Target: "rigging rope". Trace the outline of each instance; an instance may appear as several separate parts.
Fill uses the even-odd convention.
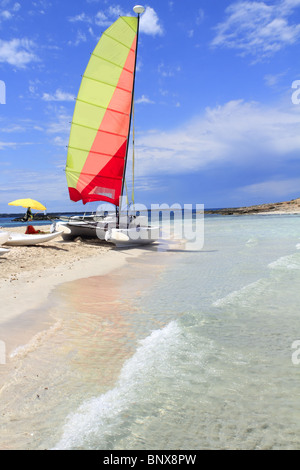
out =
[[[134,104],[133,102],[132,114],[132,118],[133,130],[132,134],[133,142],[133,148],[132,165],[132,202],[134,206],[134,174],[135,156],[134,149],[135,141],[134,124]]]

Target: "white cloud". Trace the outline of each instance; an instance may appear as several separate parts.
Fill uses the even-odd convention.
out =
[[[161,62],[158,67],[158,73],[163,77],[172,77],[176,74],[180,72],[181,72],[181,67],[177,65],[178,66],[173,66],[165,65],[165,63],[163,62]]]
[[[16,149],[21,147],[23,146],[34,145],[34,143],[32,142],[5,142],[1,141],[0,144],[0,150],[4,150],[10,148]]]
[[[117,18],[120,16],[123,16],[127,14],[124,12],[120,6],[110,6],[108,10],[108,12],[109,16]],[[126,15],[128,15],[129,17],[129,14]]]
[[[13,142],[4,142],[0,141],[0,150],[3,150],[9,148],[15,148],[19,145],[17,143]]]
[[[25,126],[22,126],[18,124],[13,124],[6,126],[7,127],[0,128],[0,132],[4,133],[8,133],[23,132],[26,130]]]
[[[101,11],[100,11],[96,14],[95,19],[95,23],[97,26],[101,26],[105,27],[109,26],[111,22],[109,20],[106,14]]]
[[[211,44],[215,47],[220,46],[239,50],[241,55],[245,55],[249,54],[261,59],[271,56],[286,46],[294,44],[300,39],[300,23],[289,22],[289,17],[293,15],[294,9],[300,6],[299,0],[281,0],[271,4],[260,1],[241,1],[232,4],[226,8],[226,20],[216,26],[216,35]]]
[[[196,24],[199,25],[203,22],[205,15],[204,10],[200,8],[199,7],[196,17]]]
[[[140,103],[147,104],[154,104],[154,102],[147,97],[148,96],[142,95],[140,99],[135,100],[135,104],[142,104]]]
[[[129,16],[133,15],[133,12],[128,12],[124,10],[118,5],[110,6],[104,10],[99,10],[93,17],[88,15],[84,12],[75,16],[69,17],[69,21],[73,23],[81,23],[94,24],[102,28],[106,28],[110,26],[119,16]],[[140,25],[140,31],[143,33],[154,36],[163,34],[163,29],[161,25],[157,14],[154,9],[150,7],[146,7],[145,13],[141,16]],[[80,37],[77,37],[75,44],[77,45],[80,41]],[[81,39],[85,38],[84,33],[81,33]]]
[[[111,6],[104,11],[98,11],[95,16],[90,16],[85,13],[84,12],[73,17],[69,17],[69,21],[73,23],[80,22],[95,24],[101,27],[107,27],[111,25],[114,20],[120,16],[129,15],[129,13],[125,13],[120,6]]]
[[[5,20],[11,19],[12,18],[12,14],[7,10],[3,10],[0,14],[1,18]]]
[[[85,33],[79,30],[78,29],[75,41],[70,41],[69,40],[68,45],[73,45],[77,46],[83,42],[86,42],[87,40]]]
[[[277,86],[286,74],[286,72],[281,72],[283,73],[273,74],[268,74],[264,76],[264,78],[266,85],[270,87],[274,87]]]
[[[51,143],[56,146],[66,147],[68,143],[70,131],[72,116],[69,115],[62,105],[58,110],[54,107],[51,111],[55,116],[55,120],[48,121],[45,126],[46,133],[51,137]]]
[[[21,68],[23,68],[30,63],[39,60],[34,52],[36,46],[34,42],[25,38],[21,39],[16,38],[9,41],[0,40],[0,62],[5,63]]]
[[[67,136],[69,136],[70,130],[70,116],[61,112],[58,116],[56,121],[53,122],[47,125],[47,133],[52,134],[63,134]]]
[[[84,22],[91,23],[92,21],[93,20],[84,13],[82,13],[77,15],[73,17],[71,17],[70,16],[69,21],[74,23],[77,22]]]
[[[74,95],[71,94],[63,91],[59,89],[57,89],[55,93],[53,95],[46,93],[43,94],[42,99],[45,101],[73,101],[74,99]]]
[[[270,197],[274,200],[274,198],[284,198],[288,194],[299,194],[300,182],[300,178],[289,178],[283,179],[278,178],[270,180],[264,181],[239,188],[238,191],[245,193],[249,195],[254,195],[263,199]]]
[[[136,139],[137,164],[138,174],[156,174],[156,172],[172,174],[188,173],[209,168],[215,168],[225,164],[233,167],[250,168],[257,165],[258,169],[261,165],[273,167],[291,157],[300,159],[300,110],[295,106],[291,106],[287,109],[272,107],[265,107],[257,103],[249,103],[239,100],[230,102],[212,109],[208,108],[203,116],[197,117],[179,128],[166,132],[155,130],[139,136]]]
[[[16,2],[15,4],[14,2],[13,9],[11,9],[15,12],[19,11],[21,7],[20,3]]]
[[[14,172],[7,170],[2,171],[3,181],[0,190],[3,196],[3,200],[12,200],[18,198],[18,194],[35,194],[36,200],[48,201],[47,208],[50,213],[51,211],[51,205],[48,205],[51,201],[67,200],[67,187],[65,177],[65,172],[53,169],[52,171],[29,171],[25,168],[14,171]]]
[[[159,19],[157,14],[153,8],[149,7],[147,7],[144,13],[141,17],[140,22],[140,31],[143,33],[154,36],[163,34],[163,28],[159,22]]]
[[[22,6],[18,3],[17,2],[15,3],[10,7],[9,6],[9,2],[2,2],[0,5],[3,9],[2,10],[0,13],[0,21],[3,20],[10,20],[14,17],[14,13],[18,12],[21,7]]]

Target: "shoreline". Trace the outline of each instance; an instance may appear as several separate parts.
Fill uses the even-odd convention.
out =
[[[133,249],[129,252],[117,250],[113,247],[98,241],[64,241],[59,238],[43,244],[32,246],[8,247],[11,251],[5,256],[0,258],[0,291],[2,299],[0,313],[0,330],[10,330],[6,325],[13,326],[14,322],[19,322],[25,317],[30,316],[47,304],[51,293],[56,287],[64,283],[95,276],[103,276],[121,268],[126,265],[126,258],[139,256],[143,251],[139,249]],[[17,228],[5,228],[4,231],[24,232],[24,227]],[[0,339],[8,343],[12,342],[2,334]],[[24,330],[24,338],[28,335]],[[47,230],[47,225],[42,229]]]
[[[126,263],[128,258],[134,258],[148,252],[148,250],[142,247],[125,250],[116,249],[113,245],[97,240],[83,240],[79,237],[73,241],[65,241],[60,237],[46,243],[33,246],[6,247],[10,250],[5,256],[0,257],[0,291],[2,298],[2,307],[0,311],[0,332],[6,324],[12,325],[16,319],[20,320],[30,312],[37,311],[47,302],[52,291],[59,285],[76,280],[97,276],[102,276],[122,268]],[[267,215],[277,215],[300,214],[300,198],[288,203],[279,203],[271,205],[252,206],[248,208],[222,209],[209,212],[224,215],[246,215],[250,214]],[[4,231],[24,233],[25,226],[3,228]],[[51,225],[42,225],[42,231],[49,231]],[[6,339],[0,336],[0,340],[4,341]],[[266,210],[270,206],[275,209]]]
[[[207,214],[232,215],[245,215],[250,214],[269,215],[300,214],[300,198],[289,201],[280,202],[274,203],[268,203],[257,205],[241,207],[225,208],[219,209],[205,210],[206,215]]]
[[[204,214],[234,215],[257,214],[267,215],[268,214],[300,214],[300,198],[298,198],[288,201],[279,202],[273,203],[265,203],[256,205],[248,206],[232,207],[213,209],[204,209]],[[42,215],[38,213],[34,214],[34,217],[32,221],[32,224],[38,223],[42,222],[52,224],[51,218],[59,220],[61,214],[71,215],[71,213],[61,213],[53,212],[46,215]],[[7,215],[13,216],[13,214],[0,214],[0,216],[9,216]],[[13,221],[22,221],[22,218],[17,218]],[[81,215],[81,213],[79,212],[75,214]],[[169,209],[160,209],[164,211]],[[5,226],[2,230],[6,230]],[[19,228],[22,225],[18,225]]]
[[[150,253],[157,255],[158,251],[157,246],[145,247],[134,247],[129,250],[116,248],[111,244],[97,239],[84,240],[79,237],[73,241],[65,241],[59,237],[46,243],[30,246],[19,246],[7,247],[10,251],[4,256],[0,258],[0,293],[1,297],[0,320],[0,342],[4,342],[6,346],[6,357],[8,361],[11,353],[28,343],[34,337],[53,325],[53,318],[46,316],[51,300],[51,295],[59,286],[72,282],[100,276],[106,276],[120,271],[138,258]],[[3,228],[4,231],[24,233],[25,227]],[[50,225],[42,227],[45,232],[50,229]]]
[[[25,311],[35,309],[47,300],[49,294],[57,285],[78,279],[104,275],[125,265],[127,257],[138,256],[147,250],[143,248],[132,248],[128,251],[116,249],[113,245],[97,240],[83,240],[79,237],[73,241],[64,241],[61,237],[46,243],[33,246],[6,247],[10,250],[5,256],[0,257],[0,291],[2,295],[2,304],[5,308],[0,310],[0,325]],[[208,210],[203,214],[232,215],[295,215],[300,214],[300,198],[291,201],[245,207]],[[24,233],[26,226],[2,227],[3,231]],[[40,226],[46,232],[50,230],[51,224]]]
[[[18,290],[16,298],[9,301],[14,308],[5,322],[0,316],[0,339],[7,341],[7,364],[0,366],[0,393],[2,404],[3,435],[0,444],[2,450],[18,449],[34,450],[45,449],[44,439],[52,445],[59,441],[66,416],[90,396],[100,395],[114,386],[124,362],[131,355],[138,340],[122,308],[134,311],[130,300],[141,295],[155,283],[161,271],[174,258],[167,253],[162,259],[160,252],[146,249],[115,250],[99,244],[100,253],[91,255],[97,251],[90,242],[55,242],[56,247],[66,245],[73,250],[78,246],[82,248],[81,259],[65,265],[57,263],[55,267],[44,269],[41,275],[41,259],[30,284],[26,283],[34,271],[29,269],[12,282],[5,280],[1,272],[0,287],[5,295]],[[34,303],[30,302],[29,309],[24,300],[24,292],[28,299],[33,288],[38,294]],[[48,251],[46,244],[43,250],[53,257],[53,242],[49,242]],[[85,368],[85,359],[89,357],[89,368]],[[68,381],[67,390],[64,381],[66,376]],[[47,424],[43,427],[43,418]],[[61,411],[53,413],[56,408]]]

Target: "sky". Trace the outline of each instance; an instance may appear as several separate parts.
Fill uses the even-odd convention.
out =
[[[204,204],[204,208],[235,207],[300,198],[300,0],[253,1],[241,0],[150,0],[141,18],[135,91],[135,202],[142,204]],[[121,15],[133,15],[134,2],[101,0],[0,0],[0,213],[21,211],[8,205],[9,201],[25,197],[36,199],[46,205],[48,212],[65,211],[83,212],[95,207],[70,201],[65,174],[67,148],[75,100],[85,68],[102,32]],[[129,187],[131,178],[131,159],[130,154],[127,169]]]

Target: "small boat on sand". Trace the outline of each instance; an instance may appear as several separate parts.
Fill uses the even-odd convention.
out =
[[[62,235],[60,231],[57,232],[50,233],[44,234],[22,234],[17,232],[13,232],[9,233],[9,236],[6,242],[2,244],[9,246],[26,246],[35,245],[47,242],[52,240]]]
[[[11,250],[4,248],[0,248],[0,257],[1,257],[9,252]]]
[[[9,232],[1,231],[0,232],[0,245],[4,244],[7,241],[9,237]]]

